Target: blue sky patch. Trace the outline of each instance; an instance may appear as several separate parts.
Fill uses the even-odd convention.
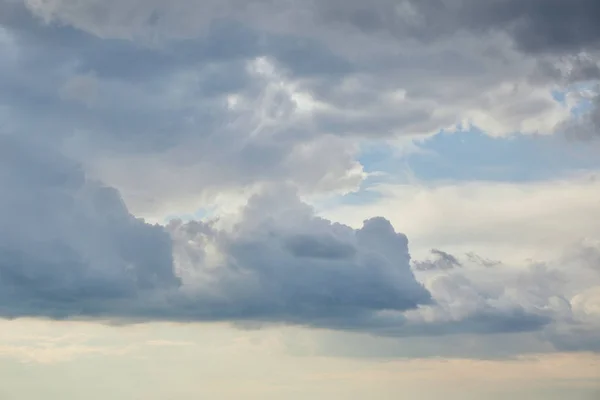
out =
[[[470,181],[474,180],[523,182],[543,180],[587,170],[594,170],[600,168],[600,163],[594,150],[582,143],[568,143],[561,137],[545,135],[516,135],[508,137],[491,137],[479,131],[473,130],[459,133],[440,133],[419,144],[419,151],[405,156],[396,154],[391,147],[382,145],[377,147],[370,146],[361,154],[360,159],[368,173],[378,171],[402,180],[413,178],[418,180],[431,181],[439,180]]]

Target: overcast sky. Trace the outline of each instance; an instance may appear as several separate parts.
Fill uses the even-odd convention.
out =
[[[2,399],[196,399],[202,396],[219,399],[349,399],[406,397],[424,399],[596,399],[600,394],[600,4],[595,0],[0,0],[0,367]]]

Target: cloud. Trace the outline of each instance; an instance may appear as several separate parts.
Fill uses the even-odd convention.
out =
[[[368,220],[362,229],[356,230],[315,217],[311,209],[290,192],[253,197],[233,232],[219,231],[209,223],[193,222],[186,224],[173,222],[167,229],[150,225],[129,215],[116,190],[87,179],[78,166],[43,143],[31,143],[10,135],[0,138],[4,174],[0,182],[3,194],[0,210],[2,248],[0,309],[3,317],[41,316],[53,318],[105,318],[187,320],[238,320],[252,319],[305,324],[329,324],[328,320],[350,320],[380,309],[404,310],[429,302],[429,294],[414,278],[410,269],[406,236],[396,233],[387,220],[380,218]],[[175,256],[186,257],[188,269],[173,265],[172,241],[169,232],[175,237]],[[214,247],[218,263],[211,263],[205,248]]]
[[[436,249],[432,249],[431,252],[435,257],[435,260],[415,261],[414,264],[414,268],[421,271],[434,270],[438,269],[445,270],[461,267],[462,265],[457,258],[450,254]]]
[[[362,221],[377,212],[384,215],[410,238],[412,254],[419,260],[426,260],[432,246],[452,254],[474,253],[517,265],[527,259],[546,260],[560,258],[564,249],[587,238],[597,238],[600,234],[597,226],[593,221],[600,216],[597,205],[600,200],[600,193],[595,170],[567,176],[534,182],[442,181],[414,181],[409,184],[377,183],[366,188],[370,200],[357,204],[342,204],[336,203],[332,206],[318,208],[319,215],[358,228]]]
[[[70,156],[80,162],[89,174],[118,188],[128,205],[138,215],[168,215],[174,203],[181,208],[199,203],[221,191],[267,182],[292,181],[306,191],[333,191],[354,189],[362,179],[361,166],[353,159],[358,149],[355,144],[314,128],[304,109],[307,96],[298,88],[295,80],[282,73],[270,53],[286,49],[286,41],[261,44],[259,34],[232,22],[213,25],[206,36],[175,43],[168,47],[149,47],[130,41],[105,40],[63,25],[43,24],[14,2],[1,2],[8,11],[1,18],[8,39],[6,52],[15,47],[17,55],[8,62],[2,79],[3,91],[0,102],[5,111],[1,123],[29,136],[42,131],[56,139]],[[221,54],[221,48],[231,49],[231,53]]]
[[[314,209],[301,201],[292,185],[267,187],[250,199],[232,225],[216,220],[182,222],[175,220],[165,227],[150,225],[132,216],[119,198],[118,192],[86,177],[79,165],[55,151],[48,143],[27,141],[13,135],[2,135],[2,170],[7,171],[0,180],[3,196],[0,206],[1,227],[0,310],[4,318],[41,317],[56,319],[89,319],[97,321],[177,321],[181,322],[228,321],[243,327],[249,324],[289,324],[398,337],[537,332],[557,348],[572,351],[597,349],[598,341],[594,322],[597,315],[597,288],[600,283],[597,262],[600,252],[592,242],[559,260],[523,267],[500,264],[491,269],[476,256],[462,258],[435,249],[436,261],[415,261],[416,271],[411,270],[407,236],[398,233],[387,219],[379,217],[366,220],[358,230],[317,216]]]
[[[0,0],[0,122],[5,133],[0,136],[0,267],[0,315],[7,317],[87,318],[97,320],[231,321],[238,323],[287,323],[397,337],[536,332],[561,349],[596,349],[595,324],[597,297],[594,268],[582,268],[591,258],[572,256],[576,272],[568,275],[552,262],[507,268],[514,260],[493,265],[475,254],[463,261],[456,248],[471,252],[493,241],[495,248],[535,247],[549,261],[568,241],[598,234],[594,218],[598,194],[591,178],[584,182],[552,182],[527,187],[504,184],[406,188],[381,185],[378,208],[352,209],[352,227],[327,220],[299,199],[314,194],[346,192],[357,188],[366,176],[356,156],[364,142],[388,143],[476,126],[492,136],[550,133],[578,121],[575,131],[597,130],[596,103],[579,120],[571,118],[587,100],[576,96],[560,102],[555,93],[598,79],[597,6],[584,1],[566,8],[566,2],[508,1],[347,1],[331,0],[319,2],[229,1]],[[174,221],[166,226],[151,225],[133,215],[155,217],[194,212],[223,192],[256,193],[233,221]],[[435,243],[434,259],[410,263],[407,237],[393,227],[402,228],[421,249]],[[396,208],[398,196],[419,207]]]
[[[379,0],[371,4],[335,1],[315,2],[163,1],[12,1],[2,0],[0,22],[3,28],[2,54],[12,54],[3,61],[2,123],[20,132],[48,132],[91,175],[118,189],[132,212],[159,220],[174,211],[191,213],[223,191],[266,183],[294,182],[304,194],[355,190],[364,177],[355,156],[362,142],[436,134],[440,130],[475,125],[491,135],[502,136],[517,133],[548,133],[570,118],[573,104],[563,104],[552,97],[560,77],[532,79],[539,72],[541,59],[516,51],[503,34],[475,35],[456,28],[451,35],[438,35],[424,46],[410,12],[432,15],[439,8],[407,3],[396,12],[397,2]],[[424,34],[442,28],[443,24],[427,24]],[[558,61],[550,56],[545,65],[553,72]],[[459,17],[462,13],[452,11],[442,17]]]
[[[558,0],[501,0],[490,2],[442,0],[408,1],[380,0],[367,4],[357,1],[330,0],[319,2],[305,2],[293,1],[282,4],[267,0],[255,0],[248,2],[232,0],[221,2],[206,0],[199,3],[180,0],[171,2],[155,1],[150,3],[137,0],[129,0],[124,2],[91,0],[77,2],[77,7],[73,2],[60,0],[39,1],[35,0],[24,0],[28,9],[45,21],[58,21],[95,34],[101,37],[115,37],[134,38],[146,36],[151,32],[178,37],[198,36],[215,19],[230,17],[265,23],[272,29],[281,29],[288,23],[295,27],[301,23],[311,22],[315,27],[334,26],[341,31],[346,25],[370,34],[385,32],[398,37],[408,36],[422,39],[435,38],[466,29],[477,31],[502,30],[510,34],[523,50],[535,52],[544,51],[575,51],[596,46],[600,40],[600,32],[596,23],[600,10],[595,0],[581,0],[574,4]]]
[[[600,45],[600,30],[595,22],[600,16],[600,6],[594,0],[583,0],[573,3],[556,0],[547,1],[541,0],[505,0],[484,4],[474,1],[462,5],[461,11],[471,11],[471,13],[464,15],[462,21],[468,21],[474,27],[478,28],[489,27],[508,30],[520,48],[525,51],[537,53],[542,52],[576,53],[585,49],[598,50]]]
[[[32,143],[11,135],[0,135],[0,163],[3,171],[0,180],[3,195],[0,201],[0,248],[1,314],[5,317],[34,315],[58,318],[80,315],[93,315],[112,301],[129,301],[142,292],[179,287],[180,281],[173,273],[171,239],[161,227],[148,225],[130,215],[115,190],[88,179],[78,166],[43,144]]]
[[[462,1],[454,0],[413,0],[405,1],[381,0],[367,4],[356,1],[345,2],[333,0],[318,3],[316,14],[320,16],[324,23],[336,22],[346,24],[365,32],[382,32],[398,37],[411,37],[424,41],[431,41],[445,35],[453,35],[465,30],[480,34],[500,31],[510,35],[522,51],[534,53],[546,52],[575,53],[587,49],[597,49],[600,44],[600,30],[595,23],[600,16],[600,8],[595,0],[583,0],[573,3],[560,0],[499,0],[484,2],[473,0]]]
[[[390,223],[381,217],[367,220],[361,229],[357,230],[316,217],[308,206],[300,202],[293,193],[281,194],[270,193],[252,198],[232,231],[216,231],[202,222],[173,222],[168,226],[176,240],[175,254],[177,262],[186,266],[184,273],[190,276],[190,289],[198,284],[202,291],[211,289],[220,300],[210,311],[218,313],[220,308],[225,315],[242,320],[284,321],[302,324],[332,326],[339,324],[350,326],[357,323],[366,315],[384,309],[405,310],[429,302],[429,295],[414,278],[409,265],[408,242],[404,235],[396,233]],[[216,258],[206,254],[206,248],[211,249]]]
[[[462,269],[447,270],[428,270],[419,272],[418,277],[433,296],[434,304],[406,312],[408,320],[443,332],[454,325],[453,321],[479,324],[482,313],[488,318],[490,311],[495,318],[482,320],[486,329],[511,331],[514,327],[522,331],[529,323],[532,330],[539,332],[538,341],[551,343],[557,349],[565,351],[599,351],[600,339],[597,333],[597,293],[600,286],[600,276],[598,272],[597,259],[600,249],[596,246],[590,246],[582,244],[576,250],[558,259],[542,263],[531,263],[523,265],[498,264],[492,269],[473,261],[471,257],[461,258]],[[501,319],[509,315],[514,318]]]
[[[538,340],[563,348],[558,338],[569,337],[562,334],[554,337],[556,330],[569,329],[581,323],[588,331],[591,345],[597,338],[591,334],[590,316],[577,317],[573,311],[579,295],[600,282],[596,267],[591,267],[599,250],[593,246],[556,260],[550,260],[546,263],[523,263],[514,265],[490,261],[475,254],[459,257],[435,249],[436,261],[414,261],[416,280],[409,272],[406,238],[396,234],[387,220],[379,218],[369,220],[358,230],[311,216],[312,211],[292,196],[280,194],[255,196],[243,211],[238,224],[230,231],[216,229],[216,225],[194,221],[187,223],[173,222],[170,226],[176,244],[176,261],[188,277],[183,281],[198,282],[189,287],[210,287],[222,298],[228,297],[229,304],[246,304],[246,315],[229,314],[231,319],[265,322],[287,322],[304,324],[305,317],[312,322],[308,325],[398,338],[468,334],[487,334],[535,332],[544,337]],[[431,302],[423,298],[408,305],[406,294],[415,299],[419,298],[416,282],[422,282],[431,296]],[[380,257],[365,255],[373,251],[389,260],[395,260],[397,267],[371,264]],[[581,346],[577,350],[596,348]],[[245,284],[238,284],[240,276]]]
[[[588,101],[588,110],[584,112],[579,116],[561,125],[559,129],[561,131],[570,139],[584,140],[588,142],[592,141],[600,136],[600,92],[596,91],[589,91],[588,97],[592,97]],[[595,142],[590,143],[594,146]]]

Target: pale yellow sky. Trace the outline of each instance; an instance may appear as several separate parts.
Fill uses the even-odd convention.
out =
[[[514,358],[489,360],[428,358],[396,359],[336,357],[320,355],[314,344],[319,341],[319,332],[297,328],[267,328],[263,330],[248,331],[217,324],[195,324],[191,325],[159,324],[114,327],[84,323],[63,323],[21,320],[0,322],[0,374],[3,378],[0,394],[1,399],[127,399],[195,399],[202,397],[221,399],[362,399],[366,398],[393,399],[408,397],[422,399],[500,399],[509,396],[516,399],[574,399],[591,400],[600,393],[600,355],[586,353],[533,355]]]

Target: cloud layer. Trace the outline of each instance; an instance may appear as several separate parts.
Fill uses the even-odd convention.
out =
[[[599,76],[593,16],[597,9],[591,1],[567,7],[556,1],[542,13],[529,12],[539,6],[535,1],[456,2],[448,1],[403,2],[380,0],[369,3],[328,0],[324,2],[220,1],[30,1],[4,0],[0,2],[1,19],[2,123],[13,130],[56,136],[62,147],[92,175],[118,188],[136,215],[165,216],[170,208],[189,209],[225,190],[258,183],[292,182],[307,194],[354,190],[364,177],[355,157],[362,142],[427,135],[473,125],[496,137],[520,133],[549,133],[564,126],[581,99],[570,95],[564,103],[555,99],[554,92],[574,92],[569,85]],[[537,33],[536,45],[524,43],[531,30]],[[557,15],[569,15],[560,24],[555,21]]]
[[[600,6],[593,0],[571,2],[555,0],[287,1],[0,0],[0,289],[0,316],[9,318],[25,316],[114,320],[231,321],[238,323],[287,323],[396,337],[531,332],[560,350],[598,350],[598,246],[588,245],[558,261],[550,256],[541,264],[492,263],[473,253],[465,258],[438,248],[430,259],[411,262],[407,238],[384,217],[369,217],[353,228],[318,216],[301,198],[354,191],[368,178],[357,158],[366,144],[397,146],[445,131],[478,129],[491,136],[566,134],[595,141],[599,130]],[[232,219],[174,220],[164,226],[147,224],[139,215],[161,221],[171,214],[192,214],[221,194],[239,191],[254,194]],[[430,202],[431,223],[475,224],[497,238],[509,217],[492,226],[443,214],[452,200],[447,192],[442,203]],[[544,229],[545,212],[503,201],[496,209],[507,210]],[[575,200],[555,194],[555,206],[589,205],[590,200]]]

